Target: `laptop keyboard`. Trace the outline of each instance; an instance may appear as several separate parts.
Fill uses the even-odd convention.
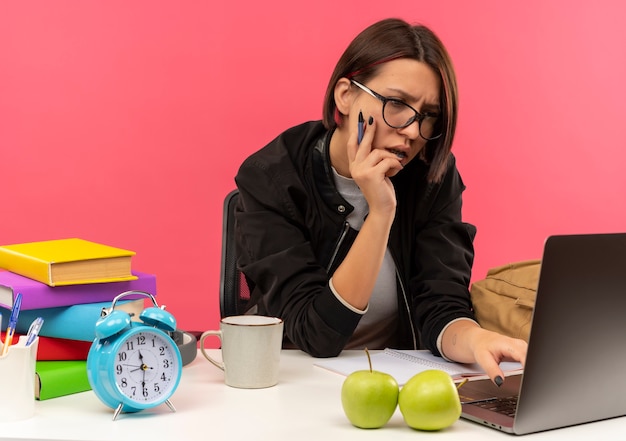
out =
[[[478,401],[471,403],[482,408],[490,410],[511,417],[515,416],[518,398],[517,396],[512,396],[510,397],[503,397],[493,398],[486,400]]]

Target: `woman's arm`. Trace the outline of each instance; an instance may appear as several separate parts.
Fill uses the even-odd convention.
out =
[[[316,357],[337,356],[350,338],[360,319],[361,315],[347,307],[330,290],[328,270],[318,260],[311,241],[310,220],[305,212],[314,208],[297,181],[280,180],[268,173],[265,164],[247,160],[241,167],[236,179],[240,193],[238,206],[236,210],[236,230],[238,254],[238,263],[241,269],[254,284],[254,290],[250,295],[259,302],[260,313],[284,318],[286,337],[300,349]],[[341,223],[336,230],[336,237],[326,238],[332,245],[341,235]]]

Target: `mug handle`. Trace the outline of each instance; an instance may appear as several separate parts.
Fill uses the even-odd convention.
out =
[[[199,343],[200,349],[205,358],[214,365],[223,371],[225,370],[223,362],[220,362],[214,359],[207,354],[204,347],[204,341],[206,337],[213,336],[217,336],[221,342],[222,338],[222,332],[219,330],[211,330],[203,333],[200,338]]]

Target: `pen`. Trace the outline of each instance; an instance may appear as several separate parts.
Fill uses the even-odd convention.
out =
[[[20,310],[22,298],[22,294],[18,293],[15,300],[12,310],[7,329],[4,345],[2,349],[2,356],[6,354],[10,345],[11,345]]]
[[[360,110],[358,117],[358,144],[360,145],[361,142],[363,138],[364,133],[364,129],[365,123],[363,115],[361,111]]]
[[[27,333],[27,340],[25,346],[30,346],[28,345],[32,344],[39,334],[40,331],[44,321],[45,320],[41,317],[37,317],[31,324]]]

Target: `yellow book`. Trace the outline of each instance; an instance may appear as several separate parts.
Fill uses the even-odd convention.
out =
[[[0,246],[0,267],[51,286],[57,286],[134,280],[138,278],[131,273],[131,259],[135,252],[84,240],[76,238],[62,239]]]

